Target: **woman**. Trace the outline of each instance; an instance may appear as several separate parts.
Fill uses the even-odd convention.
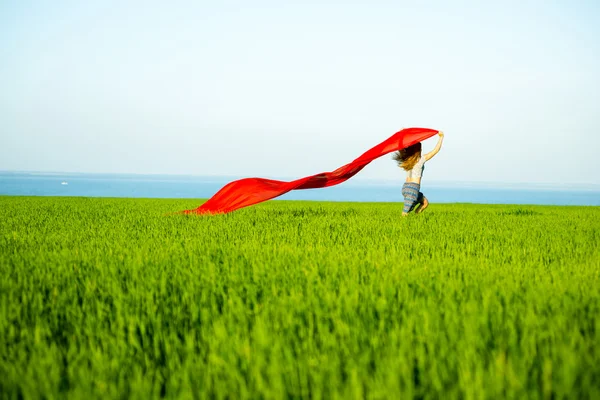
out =
[[[414,209],[416,214],[420,213],[428,207],[429,203],[427,199],[420,190],[420,186],[425,162],[427,162],[437,154],[441,148],[443,140],[444,134],[441,132],[438,133],[439,138],[438,143],[432,151],[424,155],[421,154],[422,146],[420,142],[410,146],[395,153],[393,157],[400,167],[407,171],[407,177],[402,189],[402,193],[404,197],[404,206],[402,216],[405,216]],[[419,205],[415,208],[418,203]]]

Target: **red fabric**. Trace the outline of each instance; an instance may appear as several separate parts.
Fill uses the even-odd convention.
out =
[[[259,178],[247,178],[234,181],[226,185],[211,198],[196,209],[183,211],[187,214],[212,214],[227,213],[245,207],[269,200],[282,195],[292,190],[319,188],[332,186],[342,183],[353,176],[375,159],[391,152],[399,150],[426,139],[438,133],[436,130],[424,128],[407,128],[396,133],[386,140],[372,148],[350,163],[343,166],[332,172],[326,172],[302,178],[289,182]]]

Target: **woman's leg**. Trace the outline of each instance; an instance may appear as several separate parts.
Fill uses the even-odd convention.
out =
[[[409,212],[413,210],[417,202],[419,191],[419,184],[405,183],[403,186],[402,193],[404,197],[404,204],[403,209],[402,216],[407,216]]]
[[[427,198],[420,192],[419,193],[419,206],[415,209],[415,213],[417,214],[422,212],[429,206],[429,202]]]
[[[413,209],[415,204],[413,199],[408,198],[406,197],[405,196],[403,209],[402,216],[407,216],[409,212]]]

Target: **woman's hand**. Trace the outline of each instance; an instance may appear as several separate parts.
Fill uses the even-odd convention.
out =
[[[440,131],[438,131],[439,140],[438,141],[434,149],[430,152],[426,154],[425,153],[425,157],[426,161],[428,161],[434,156],[438,153],[441,148],[444,136],[444,133]]]

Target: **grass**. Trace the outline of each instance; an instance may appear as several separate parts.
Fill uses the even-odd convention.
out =
[[[424,214],[400,219],[402,204],[336,203],[273,201],[226,215],[210,217],[164,216],[169,212],[198,206],[195,200],[0,197],[0,398],[311,398],[315,399],[382,398],[600,398],[600,207],[568,207],[432,204]]]

